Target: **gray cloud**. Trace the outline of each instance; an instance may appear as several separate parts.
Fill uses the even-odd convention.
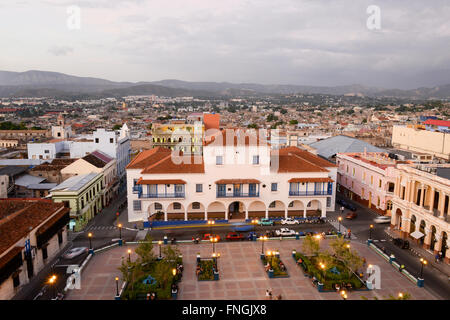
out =
[[[186,80],[248,82],[323,85],[338,85],[358,83],[383,87],[409,88],[450,83],[450,3],[446,0],[433,0],[425,2],[418,0],[377,1],[369,0],[276,0],[169,0],[41,0],[34,4],[38,19],[17,19],[4,22],[10,28],[22,32],[22,38],[27,39],[37,32],[41,43],[23,42],[11,38],[10,49],[0,53],[0,59],[11,70],[29,68],[36,69],[51,68],[63,72],[108,78],[112,80],[139,81],[175,78]],[[79,31],[68,31],[65,25],[68,5],[80,5],[83,25]],[[373,3],[381,7],[381,30],[371,31],[366,28],[366,8]],[[21,59],[14,59],[15,51],[35,52],[35,46],[45,46],[49,52],[60,57],[57,66],[51,59],[24,55]],[[55,47],[51,44],[62,42],[68,46]],[[0,12],[0,28],[3,21]],[[41,25],[42,19],[49,25]]]

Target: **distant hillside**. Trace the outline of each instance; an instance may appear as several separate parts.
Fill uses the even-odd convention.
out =
[[[115,82],[103,79],[88,77],[78,77],[55,72],[37,71],[18,72],[0,71],[0,97],[83,97],[87,98],[116,97],[131,95],[146,95],[153,94],[161,96],[183,96],[206,97],[254,96],[268,94],[330,94],[334,95],[359,94],[367,96],[426,99],[434,98],[441,99],[450,98],[450,84],[429,88],[420,88],[412,90],[386,89],[357,85],[336,86],[332,87],[318,86],[283,85],[268,85],[249,83],[210,82],[191,82],[172,79],[152,82]]]

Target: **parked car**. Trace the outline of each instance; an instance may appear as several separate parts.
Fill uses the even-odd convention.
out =
[[[217,238],[217,241],[220,241],[221,239],[219,235],[213,234],[211,234],[207,233],[209,234],[204,234],[202,238],[202,240],[208,240],[209,242],[210,238]]]
[[[357,218],[357,213],[355,212],[350,212],[346,215],[346,219],[352,220],[356,218]]]
[[[276,230],[275,232],[276,236],[294,236],[296,233],[297,232],[291,229],[285,228],[281,228],[280,230]]]
[[[244,236],[240,233],[233,232],[229,232],[226,237],[226,240],[230,241],[235,240],[244,240]]]
[[[287,218],[285,219],[281,219],[281,223],[282,225],[289,224],[299,224],[299,220],[296,220],[292,218]]]
[[[259,222],[260,226],[272,226],[274,225],[274,221],[270,219],[266,218],[261,218]]]
[[[75,247],[66,252],[63,256],[64,259],[72,259],[80,255],[89,251],[90,250],[86,247]]]
[[[340,205],[352,211],[356,211],[356,207],[352,204],[344,200],[340,199],[339,199],[335,202]]]
[[[403,249],[409,249],[409,242],[410,241],[399,238],[395,238],[394,240],[393,238],[393,243],[397,246]]]
[[[376,223],[381,224],[386,223],[390,223],[391,221],[391,217],[387,216],[380,216],[374,219],[375,224]]]

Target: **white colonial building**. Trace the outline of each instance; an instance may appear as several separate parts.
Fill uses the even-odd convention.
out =
[[[396,179],[391,222],[391,227],[400,231],[404,237],[408,236],[416,240],[423,245],[424,249],[429,250],[435,254],[440,251],[448,264],[450,260],[450,251],[448,250],[448,235],[450,231],[450,178],[450,164],[440,165],[416,165],[415,167],[405,164],[396,166]]]
[[[256,217],[300,217],[317,216],[326,217],[326,211],[334,211],[337,168],[334,164],[294,146],[273,151],[265,140],[265,135],[256,136],[256,132],[228,129],[219,132],[204,145],[203,156],[183,155],[161,147],[141,152],[127,167],[128,216],[130,222],[156,220],[165,220],[250,219]]]

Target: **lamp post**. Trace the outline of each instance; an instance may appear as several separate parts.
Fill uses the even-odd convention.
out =
[[[369,228],[369,239],[373,239],[372,238],[371,236],[373,227],[374,227],[372,223]]]
[[[322,270],[323,270],[324,282],[326,281],[326,271],[325,269],[326,267],[324,263],[320,263],[319,265]]]
[[[91,240],[93,235],[91,235],[93,234],[89,232],[88,234],[89,242],[89,247],[91,251],[92,249],[92,241]]]
[[[350,244],[346,244],[345,247],[350,250]]]
[[[128,249],[128,262],[131,262],[131,249]]]
[[[217,237],[210,237],[210,241],[212,242],[213,246],[213,251],[211,252],[215,253],[215,244],[218,240]]]
[[[262,236],[258,239],[260,239],[262,243],[262,249],[261,253],[263,256],[264,252],[264,242],[268,239],[267,236]]]
[[[421,269],[419,278],[422,279],[424,278],[422,278],[423,274],[423,267],[427,264],[427,260],[426,260],[422,258],[420,258],[421,265]]]
[[[399,300],[402,300],[404,296],[402,292],[401,291],[398,295]]]
[[[118,298],[119,294],[119,277],[115,277],[116,287],[116,295]]]
[[[56,298],[55,290],[56,285],[56,281],[57,277],[56,275],[52,275],[48,281],[48,282],[52,288],[53,294],[53,298]]]
[[[216,224],[215,223],[215,221],[213,220],[208,220],[208,225],[210,225],[210,234],[212,234],[212,225]]]
[[[159,242],[158,240],[159,250],[159,259],[162,259],[161,250],[161,246],[163,242],[160,240]]]
[[[340,233],[341,225],[342,218],[340,215],[338,218],[339,227],[338,225],[338,233]]]
[[[122,224],[118,224],[119,232],[119,239],[122,239],[122,230],[121,232],[122,228]]]
[[[340,293],[342,298],[345,300],[347,299],[347,294],[345,290],[342,290]]]

